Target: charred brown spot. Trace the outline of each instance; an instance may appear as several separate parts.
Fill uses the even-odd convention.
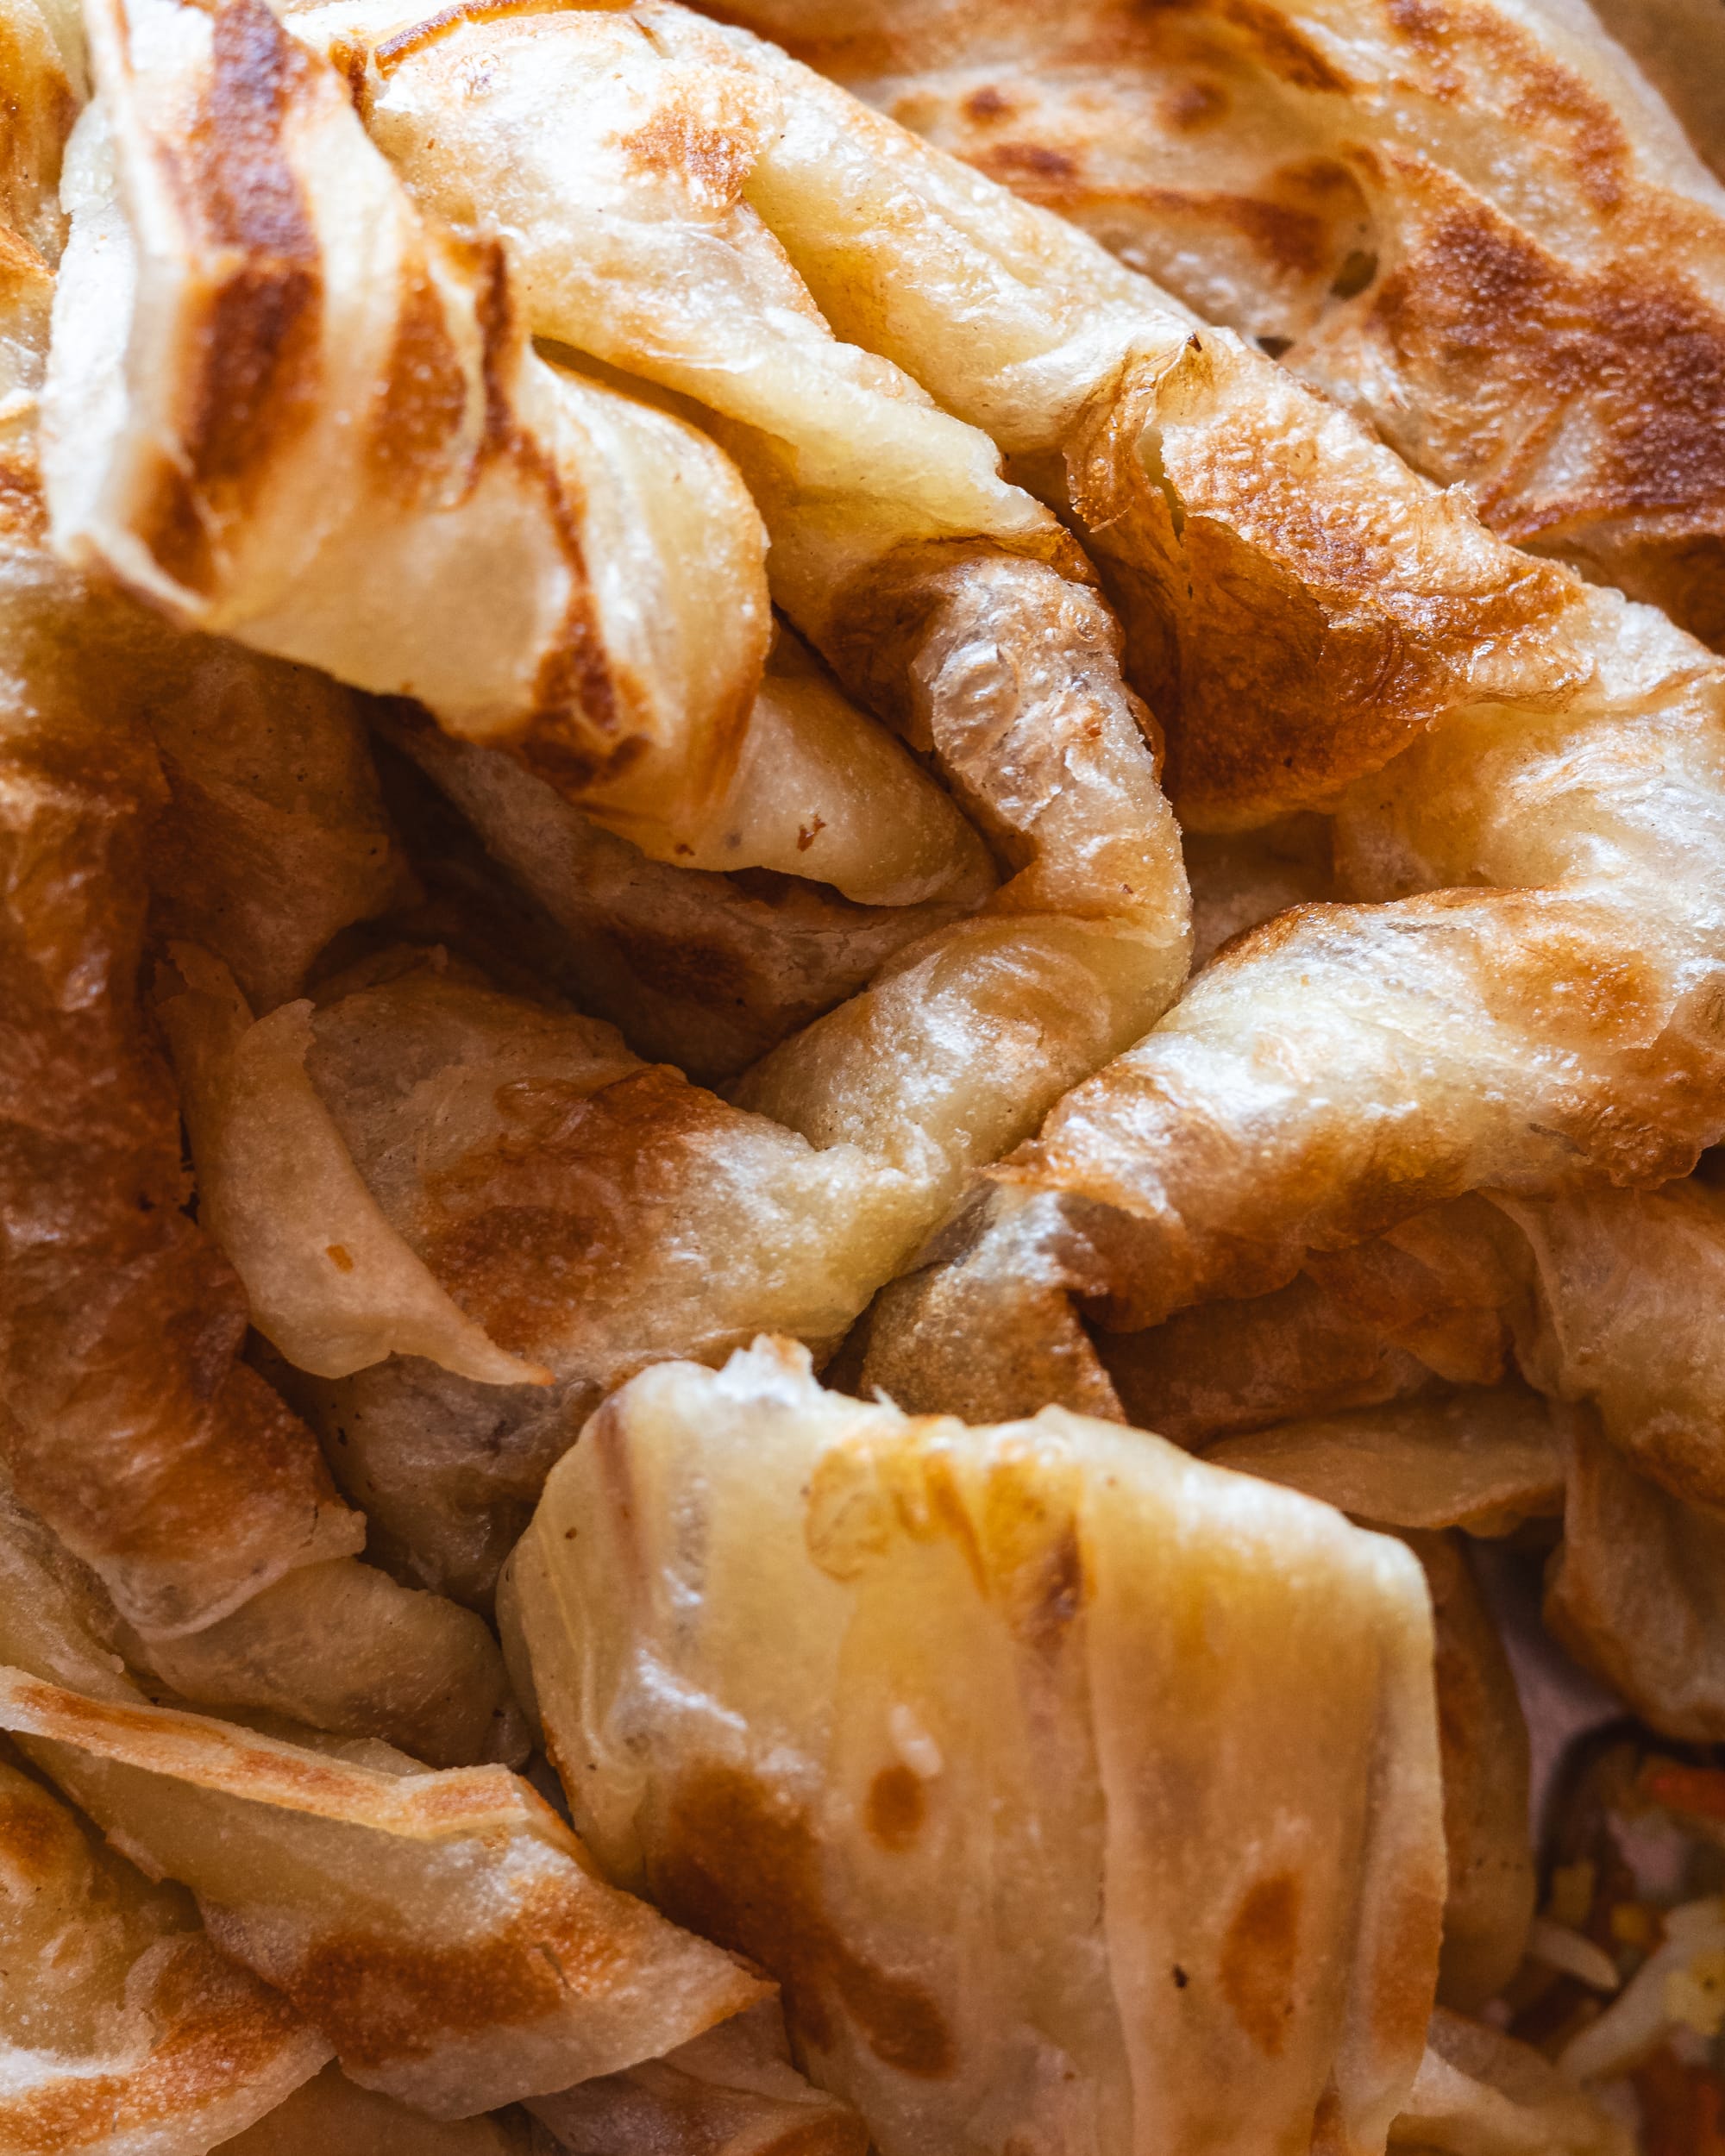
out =
[[[1566,135],[1571,171],[1596,208],[1609,212],[1622,202],[1629,160],[1629,142],[1618,116],[1578,74],[1523,47],[1518,34],[1509,23],[1492,24],[1495,42],[1515,47],[1506,55],[1517,83],[1517,94],[1506,116],[1509,123],[1549,129],[1555,125]]]
[[[871,1781],[864,1814],[869,1832],[882,1846],[897,1853],[911,1846],[919,1832],[926,1810],[925,1791],[920,1777],[907,1765],[900,1764],[881,1770]]]
[[[610,661],[580,555],[570,566],[574,586],[558,640],[543,662],[534,685],[532,717],[514,747],[524,763],[561,791],[573,794],[621,776],[646,750],[643,739],[627,731],[624,682]]]
[[[273,1978],[306,2019],[331,2036],[344,2063],[375,2070],[394,2062],[431,2058],[452,2039],[549,2019],[584,1996],[603,1995],[637,1950],[636,1926],[618,1919],[630,1906],[603,1889],[560,1879],[537,1882],[523,1892],[510,1917],[475,1940],[420,1944],[358,1928],[314,1940],[293,1964],[273,1971]],[[210,1933],[220,1941],[225,1928],[223,1911],[209,1910]]]
[[[694,111],[668,102],[644,124],[620,139],[618,147],[637,172],[684,182],[712,206],[725,207],[737,201],[756,160],[755,145],[748,137],[711,124]]]
[[[503,1089],[498,1101],[511,1126],[499,1145],[480,1149],[428,1181],[422,1253],[436,1276],[500,1344],[521,1351],[555,1335],[573,1307],[620,1292],[638,1267],[628,1226],[675,1204],[689,1150],[732,1125],[738,1112],[667,1068],[642,1069],[587,1094],[564,1081],[524,1081]]]
[[[1029,1570],[1017,1601],[1017,1628],[1029,1643],[1045,1651],[1057,1645],[1082,1608],[1087,1590],[1086,1575],[1076,1532],[1069,1527]]]
[[[1077,179],[1080,166],[1074,155],[1047,144],[1028,141],[992,145],[975,160],[980,168],[1005,184],[1024,191],[1033,191],[1037,187],[1059,189]]]
[[[45,1793],[22,1783],[0,1791],[0,1870],[18,1880],[34,1883],[53,1878],[83,1848],[82,1836],[72,1816]]]
[[[568,573],[569,592],[560,632],[543,657],[533,687],[530,715],[510,746],[525,765],[557,790],[571,797],[623,774],[642,752],[644,744],[630,724],[628,706],[633,685],[613,667],[605,644],[586,567],[579,523],[583,508],[574,473],[555,466],[537,442],[521,430],[515,420],[508,387],[525,331],[513,307],[504,249],[494,239],[472,243],[476,317],[483,342],[481,364],[486,401],[484,454],[509,457],[540,489]]]
[[[1410,41],[1427,46],[1435,44],[1448,34],[1452,25],[1441,0],[1387,0],[1385,11],[1393,27]]]
[[[674,929],[658,932],[643,924],[612,924],[609,936],[642,984],[656,993],[709,1005],[743,1000],[749,987],[748,970],[738,953],[715,944],[704,944]]]
[[[948,1458],[937,1451],[927,1455],[924,1462],[920,1493],[927,1509],[925,1518],[912,1519],[901,1503],[899,1509],[903,1527],[922,1540],[941,1534],[954,1544],[963,1558],[979,1596],[987,1597],[989,1590],[988,1565],[977,1530]]]
[[[143,523],[145,537],[166,572],[192,589],[207,589],[214,575],[214,548],[223,525],[249,504],[272,461],[305,425],[313,407],[312,364],[323,295],[319,254],[308,211],[281,142],[283,124],[291,103],[312,81],[315,64],[281,29],[261,0],[225,0],[213,20],[210,83],[193,126],[187,178],[190,204],[211,248],[233,250],[238,260],[210,298],[180,423],[181,475],[164,468],[158,508]]]
[[[1257,1882],[1246,1893],[1231,1921],[1223,1942],[1219,1973],[1221,1990],[1242,2028],[1257,2046],[1271,2058],[1281,2055],[1295,2010],[1301,1889],[1292,1874],[1282,1873]]]
[[[668,1814],[664,1852],[654,1869],[655,1897],[680,1922],[759,1962],[781,1982],[791,2021],[815,2046],[825,2048],[835,2040],[834,2009],[848,2013],[878,2059],[907,2074],[933,2079],[950,2073],[954,2062],[950,2034],[936,2001],[910,1980],[882,1971],[855,1950],[828,1914],[822,1883],[822,1851],[806,1814],[743,1771],[714,1764],[685,1774],[673,1793]]]
[[[1255,197],[1220,193],[1187,198],[1195,207],[1235,230],[1251,243],[1265,259],[1283,269],[1310,275],[1322,269],[1330,255],[1331,231],[1328,221],[1309,210],[1292,204]]]
[[[1176,133],[1189,133],[1212,124],[1225,117],[1230,108],[1229,94],[1222,84],[1211,79],[1197,78],[1185,82],[1163,99],[1159,110],[1164,122]]]
[[[1559,547],[1565,527],[1653,516],[1689,523],[1665,551],[1671,566],[1647,565],[1640,595],[1669,605],[1685,625],[1716,631],[1717,591],[1711,576],[1685,573],[1687,550],[1717,548],[1725,474],[1725,316],[1685,282],[1630,260],[1583,272],[1539,246],[1483,204],[1452,208],[1432,222],[1408,260],[1382,284],[1372,314],[1409,379],[1442,386],[1439,404],[1457,409],[1445,450],[1452,470],[1471,483],[1488,522],[1523,544],[1549,533]],[[1546,450],[1564,428],[1578,429],[1589,446],[1578,467],[1559,460],[1556,479]],[[1607,540],[1601,561],[1607,575],[1621,573]]]
[[[346,83],[351,104],[363,121],[368,118],[371,103],[366,48],[360,42],[343,37],[336,37],[330,41],[328,50],[331,64]]]
[[[373,481],[385,494],[408,504],[447,469],[448,453],[459,436],[467,409],[468,384],[445,323],[438,292],[428,272],[416,273],[400,304],[387,373],[377,392],[367,452]]]
[[[963,111],[968,118],[979,124],[987,124],[1005,116],[1014,109],[1008,97],[999,88],[985,85],[969,93],[963,102]]]
[[[1640,954],[1614,947],[1611,924],[1580,909],[1561,911],[1521,902],[1520,893],[1506,893],[1484,924],[1490,948],[1483,954],[1480,971],[1488,1007],[1553,1045],[1592,1050],[1614,1045],[1629,1048],[1658,1034],[1663,1008],[1659,971]]]
[[[1261,362],[1232,359],[1200,335],[1178,362],[1195,398],[1209,399],[1202,423],[1164,433],[1151,415],[1161,388],[1099,414],[1093,446],[1080,438],[1070,460],[1073,498],[1127,632],[1132,684],[1168,728],[1167,787],[1183,819],[1200,830],[1223,828],[1248,805],[1297,805],[1385,761],[1453,701],[1484,643],[1506,655],[1527,637],[1543,637],[1579,600],[1571,581],[1546,565],[1506,553],[1481,564],[1469,588],[1444,587],[1377,529],[1326,513],[1305,461],[1308,436],[1295,426],[1265,421]]]
[[[165,2034],[125,2071],[80,2078],[68,2073],[0,2100],[0,2126],[13,2146],[40,2156],[70,2156],[109,2140],[177,2140],[187,2121],[236,2084],[267,2071],[282,2053],[303,2040],[303,2024],[287,2001],[242,1971],[195,1934],[180,1943],[160,1968],[147,2003]]]
[[[1294,87],[1315,92],[1346,92],[1352,86],[1282,14],[1262,0],[1225,0],[1224,18],[1239,29],[1271,72]]]

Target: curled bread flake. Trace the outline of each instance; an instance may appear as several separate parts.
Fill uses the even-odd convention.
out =
[[[1530,1839],[1530,1746],[1528,1732],[1510,1662],[1474,1575],[1465,1539],[1458,1534],[1414,1533],[1406,1537],[1425,1570],[1432,1598],[1448,1887],[1445,1905],[1438,1997],[1446,2007],[1475,2013],[1498,1995],[1522,1964],[1536,1900],[1536,1864]]]
[[[310,1004],[297,1001],[254,1021],[228,970],[209,954],[179,944],[172,954],[179,978],[157,1006],[174,1050],[205,1220],[246,1286],[253,1324],[299,1368],[324,1377],[343,1376],[395,1353],[422,1356],[478,1382],[502,1385],[547,1383],[550,1373],[499,1348],[439,1285],[381,1213],[304,1067],[314,1039]]]
[[[163,638],[165,665],[147,670],[142,652],[137,658],[146,723],[160,760],[167,797],[151,824],[147,853],[153,935],[201,944],[229,965],[249,1004],[262,1014],[303,992],[310,968],[339,931],[412,899],[413,881],[385,810],[367,745],[363,699],[323,676],[215,640],[198,640],[196,668],[170,663],[188,640],[166,633]]]
[[[822,1389],[800,1349],[763,1339],[719,1371],[661,1365],[612,1396],[554,1475],[506,1583],[505,1625],[576,1814],[602,1864],[779,1974],[793,2034],[816,2080],[857,2105],[883,2153],[1134,2145],[1148,2135],[1265,2153],[1305,2140],[1321,2116],[1342,2147],[1377,2146],[1414,2078],[1433,1980],[1444,1875],[1427,1594],[1408,1552],[1290,1493],[1204,1466],[1154,1439],[1057,1412],[992,1430],[909,1419]],[[759,1655],[763,1623],[783,1651]]]
[[[1544,1608],[1546,1624],[1582,1663],[1602,1676],[1639,1715],[1665,1734],[1711,1743],[1725,1735],[1725,1525],[1717,1514],[1685,1504],[1642,1474],[1601,1433],[1590,1410],[1569,1410],[1564,1539],[1549,1570]]]
[[[1350,794],[1334,826],[1341,876],[1363,903],[1302,906],[1224,949],[1146,1040],[1061,1102],[1036,1142],[993,1171],[968,1242],[998,1233],[1032,1253],[1039,1278],[1070,1286],[1104,1326],[1130,1332],[1216,1296],[1257,1296],[1294,1280],[1308,1257],[1361,1242],[1447,1197],[1484,1188],[1534,1199],[1609,1183],[1646,1187],[1685,1173],[1720,1133],[1725,1049],[1718,1022],[1725,917],[1719,837],[1725,818],[1725,671],[1651,611],[1591,592],[1601,633],[1592,689],[1563,716],[1484,712],[1451,719]]]
[[[233,1615],[179,1639],[143,1638],[117,1616],[97,1580],[0,1486],[0,1658],[81,1691],[116,1699],[138,1696],[126,1666],[179,1700],[277,1719],[346,1739],[377,1738],[432,1765],[464,1765],[522,1756],[520,1721],[492,1633],[472,1613],[398,1582],[352,1557],[299,1569],[255,1595]]]
[[[1694,1176],[1649,1192],[1592,1190],[1553,1199],[1496,1201],[1527,1238],[1533,1266],[1533,1313],[1521,1344],[1521,1357],[1534,1380],[1559,1398],[1592,1404],[1605,1433],[1639,1470],[1689,1504],[1725,1518],[1725,1190]]]
[[[463,1766],[499,1759],[518,1764],[526,1750],[496,1642],[480,1619],[453,1601],[402,1585],[374,1565],[350,1558],[296,1569],[214,1626],[179,1639],[143,1641],[120,1629],[116,1636],[135,1666],[151,1671],[184,1701],[202,1707],[277,1716],[350,1739],[374,1737],[432,1766]]]
[[[764,1308],[785,1328],[830,1345],[925,1220],[925,1194],[913,1177],[851,1144],[817,1151],[800,1137],[623,1052],[610,1028],[508,995],[412,953],[370,976],[337,984],[313,1018],[309,1075],[392,1230],[500,1346],[540,1359],[555,1373],[552,1387],[482,1388],[411,1356],[297,1394],[320,1428],[336,1472],[417,1576],[442,1591],[483,1601],[553,1466],[603,1395],[649,1361],[692,1351],[717,1360],[747,1340]]]
[[[1465,1388],[1338,1415],[1290,1421],[1204,1446],[1202,1456],[1219,1465],[1262,1476],[1326,1501],[1371,1523],[1402,1529],[1430,1531],[1459,1527],[1474,1535],[1502,1535],[1529,1519],[1556,1517],[1563,1508],[1564,1469],[1561,1443],[1546,1402],[1530,1391],[1509,1385],[1501,1388]]]

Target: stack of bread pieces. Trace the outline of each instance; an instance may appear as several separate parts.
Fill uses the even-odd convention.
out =
[[[1224,0],[253,0],[0,1],[0,2156],[1723,2156],[1725,2149],[1725,17],[1716,1]]]

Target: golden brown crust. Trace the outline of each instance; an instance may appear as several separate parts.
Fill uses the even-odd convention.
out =
[[[248,1976],[203,1937],[192,1933],[156,1971],[149,2008],[166,2026],[166,2034],[135,2066],[109,2072],[69,2074],[22,2096],[0,2098],[0,2148],[9,2156],[62,2156],[124,2144],[119,2137],[204,2127],[198,2111],[221,2095],[266,2078],[279,2084],[279,2063],[291,2049],[307,2049],[305,2027],[289,2002]]]
[[[47,16],[33,4],[15,3],[0,18],[0,78],[8,87],[0,114],[0,222],[8,238],[51,262],[58,257],[65,225],[57,196],[61,155],[81,102],[74,57],[63,49]]]
[[[1446,712],[1495,698],[1559,701],[1578,686],[1579,669],[1569,649],[1579,596],[1562,572],[1481,544],[1464,503],[1417,488],[1385,454],[1277,377],[1233,338],[1196,330],[1174,361],[1130,371],[1066,445],[1068,489],[1127,630],[1130,672],[1169,735],[1168,786],[1186,827],[1205,831],[1251,824],[1274,811],[1327,801],[1351,780],[1377,768]]]
[[[1072,218],[1210,317],[1252,332],[1304,378],[1362,411],[1420,471],[1468,486],[1493,527],[1656,604],[1716,645],[1725,634],[1720,557],[1725,541],[1725,202],[1684,153],[1674,128],[1608,41],[1567,14],[1505,10],[1469,0],[1352,0],[1300,9],[1226,1],[1151,10],[1107,0],[1053,12],[1014,0],[931,10],[832,9],[807,0],[733,0],[721,11],[764,30],[994,178]]]
[[[141,848],[161,783],[148,750],[96,717],[115,689],[67,680],[67,633],[98,642],[102,623],[53,573],[16,557],[3,830],[7,899],[0,952],[9,1019],[3,1036],[4,1333],[11,1457],[22,1494],[104,1576],[126,1614],[144,1631],[174,1631],[209,1620],[290,1566],[354,1548],[361,1526],[338,1502],[310,1435],[257,1375],[239,1362],[247,1311],[233,1273],[185,1215],[177,1101],[138,1006],[135,977],[147,893]]]
[[[6,1885],[0,2024],[13,2064],[0,2105],[0,2149],[8,2156],[100,2156],[141,2145],[203,2148],[248,2124],[314,2071],[328,2050],[283,1998],[220,1952],[198,1929],[190,1901],[176,1889],[151,1885],[21,1766],[9,1745],[0,1755],[0,1875]]]
[[[68,306],[90,327],[56,348],[48,473],[63,548],[124,579],[181,619],[317,665],[371,691],[418,695],[455,735],[508,745],[551,783],[653,826],[700,818],[733,766],[768,636],[759,528],[735,473],[694,431],[552,369],[534,353],[494,238],[458,236],[417,215],[367,143],[342,78],[252,0],[185,11],[179,44],[150,36],[175,10],[147,3],[92,16],[91,40],[126,200],[154,235],[128,271],[125,223],[85,191],[67,264]],[[706,545],[691,554],[687,527],[705,517]],[[617,558],[625,554],[639,584],[625,593]],[[95,378],[104,363],[117,370],[109,398]]]
[[[596,1878],[581,1845],[525,1782],[498,1767],[430,1773],[385,1748],[383,1763],[361,1764],[194,1715],[78,1694],[11,1670],[0,1673],[0,1718],[24,1735],[26,1749],[137,1862],[191,1887],[216,1943],[278,1988],[329,2040],[354,2079],[445,2117],[459,2117],[652,2056],[762,1997],[763,1987],[718,1952]]]
[[[204,319],[189,321],[181,335],[194,364],[179,390],[180,424],[177,454],[160,462],[155,498],[137,511],[138,535],[169,577],[204,595],[217,576],[213,536],[246,514],[267,477],[270,464],[289,450],[309,421],[316,387],[315,352],[323,291],[317,242],[295,176],[283,154],[281,137],[292,99],[304,93],[310,60],[281,38],[267,8],[254,0],[232,0],[212,15],[210,76],[191,122],[188,158],[176,171],[177,193],[206,248],[226,251],[234,266],[209,291]]]

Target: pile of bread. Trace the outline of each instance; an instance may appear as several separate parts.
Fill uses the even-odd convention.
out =
[[[0,2156],[1698,2156],[1724,2147],[1725,1303],[1725,23],[1716,1],[1374,0],[0,0]]]

